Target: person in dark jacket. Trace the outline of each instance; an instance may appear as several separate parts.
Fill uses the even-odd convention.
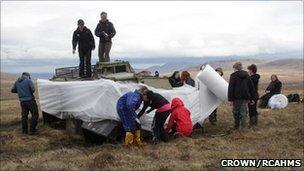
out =
[[[95,49],[95,43],[94,38],[91,32],[88,28],[84,26],[84,21],[81,19],[79,19],[78,22],[78,26],[76,30],[74,31],[73,36],[72,42],[73,50],[73,54],[75,53],[77,44],[78,44],[78,49],[80,61],[79,66],[79,77],[84,78],[90,78],[92,74],[91,71],[91,51]]]
[[[169,76],[169,81],[172,87],[174,88],[175,87],[179,87],[183,86],[183,83],[181,82],[180,75],[179,71],[174,71],[174,72],[170,78]]]
[[[215,109],[209,116],[209,120],[212,125],[215,126],[217,121],[217,109]],[[223,69],[221,68],[216,68],[215,71],[221,76],[223,76]]]
[[[159,77],[159,72],[157,71],[155,71],[154,77]]]
[[[276,94],[280,94],[281,92],[282,85],[281,80],[280,82],[277,76],[278,75],[273,74],[272,76],[271,74],[271,81],[267,88],[266,87],[265,93],[267,94],[265,94],[260,98],[260,102],[259,107],[261,108],[265,108],[267,105],[269,100],[272,96]]]
[[[248,103],[249,115],[249,124],[252,128],[252,126],[257,126],[258,122],[257,102],[259,98],[258,90],[258,86],[260,77],[260,75],[256,73],[257,71],[257,66],[255,64],[251,64],[253,65],[248,66],[248,72],[250,76],[250,79],[253,85],[255,93],[254,91],[254,94],[253,101],[252,101]]]
[[[168,135],[170,129],[173,133],[178,134],[185,136],[191,136],[192,132],[192,127],[191,114],[189,110],[185,107],[183,101],[179,98],[173,98],[172,100],[171,109],[172,107],[172,112],[169,119],[168,123],[165,129],[165,131]]]
[[[30,73],[24,72],[20,78],[15,82],[11,90],[12,93],[17,93],[21,104],[22,126],[22,132],[25,134],[29,133],[28,132],[28,115],[30,111],[32,116],[31,121],[30,130],[30,134],[35,134],[37,131],[36,127],[38,122],[38,118],[39,116],[37,104],[34,96],[35,88],[33,83],[30,77]]]
[[[157,142],[161,140],[163,141],[167,141],[167,137],[164,132],[164,125],[166,120],[170,114],[171,112],[171,107],[169,101],[161,95],[152,91],[148,90],[143,94],[147,97],[147,100],[145,100],[144,105],[141,111],[139,112],[138,117],[141,117],[145,112],[148,107],[150,107],[150,109],[145,113],[148,113],[154,110],[156,110],[155,113],[152,126],[153,134],[153,138],[154,142]]]
[[[195,87],[195,82],[191,77],[189,72],[187,71],[182,71],[181,76],[181,81],[183,84],[187,84],[193,87]]]
[[[117,103],[117,112],[119,116],[122,123],[122,125],[126,133],[125,138],[125,145],[130,145],[134,142],[139,146],[143,145],[143,144],[140,139],[140,125],[136,111],[140,106],[142,102],[144,97],[143,98],[144,91],[148,88],[144,86],[143,86],[138,90],[133,91],[135,92],[129,92],[120,97]]]
[[[107,18],[107,14],[106,12],[102,12],[100,15],[101,19],[97,25],[95,31],[95,35],[100,38],[99,43],[98,55],[99,57],[99,62],[109,62],[110,60],[110,55],[109,55],[112,45],[112,38],[115,36],[116,32],[116,31],[113,25]]]
[[[228,101],[232,102],[233,108],[234,119],[235,121],[234,127],[235,129],[239,129],[241,123],[242,128],[244,128],[246,124],[247,112],[247,105],[248,101],[253,99],[254,89],[248,74],[246,71],[242,70],[242,63],[238,62],[236,62],[233,66],[235,72],[230,75],[230,77],[228,89]]]

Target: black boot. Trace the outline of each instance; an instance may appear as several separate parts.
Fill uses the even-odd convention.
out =
[[[216,122],[212,121],[213,122],[210,122],[212,126],[216,126]]]
[[[254,126],[255,120],[255,116],[250,116],[249,122],[249,126],[252,127]]]
[[[201,127],[201,133],[204,134],[205,133],[205,129],[203,124]]]
[[[247,117],[242,116],[240,119],[241,127],[242,129],[246,128],[247,122],[246,124],[247,120]]]
[[[234,128],[235,130],[239,129],[240,125],[240,118],[235,118],[234,122],[235,120],[234,124]]]
[[[258,126],[258,115],[257,115],[255,116],[254,117],[254,126]]]

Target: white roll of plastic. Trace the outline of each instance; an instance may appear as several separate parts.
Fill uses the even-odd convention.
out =
[[[269,99],[268,103],[268,106],[272,109],[281,109],[287,107],[288,104],[288,100],[286,96],[282,94],[276,94],[278,95],[274,95]]]
[[[211,66],[207,64],[207,65],[202,66],[202,68],[200,72],[198,73],[197,78],[208,87],[209,90],[219,98],[224,101],[227,101],[228,99],[228,84]]]

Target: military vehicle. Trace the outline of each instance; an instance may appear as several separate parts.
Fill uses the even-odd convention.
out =
[[[167,76],[159,77],[160,76],[155,77],[151,75],[151,72],[147,71],[142,71],[137,74],[128,61],[117,60],[112,62],[97,62],[96,65],[92,65],[92,77],[84,79],[79,77],[79,66],[72,67],[68,67],[60,68],[55,69],[55,75],[49,80],[54,81],[86,81],[102,79],[110,79],[116,81],[128,81],[138,83],[143,83],[149,86],[157,88],[168,89],[172,89]],[[107,141],[114,141],[119,139],[123,136],[121,126],[119,122],[111,120],[105,120],[98,122],[85,122],[73,118],[61,119],[57,118],[54,116],[43,111],[43,117],[44,123],[52,126],[56,125],[58,129],[58,125],[67,130],[70,135],[78,135],[80,134],[84,136],[86,141],[95,143]],[[146,132],[145,135],[151,136],[152,135]]]
[[[92,68],[92,78],[86,79],[79,78],[79,66],[72,67],[68,67],[60,68],[55,69],[55,75],[49,80],[56,81],[66,81],[87,80],[106,79],[110,79],[116,81],[129,81],[139,83],[143,83],[156,88],[168,89],[172,89],[167,76],[159,77],[153,77],[149,71],[144,71],[137,73],[135,71],[132,67],[128,61],[116,60],[112,62],[97,62],[96,65],[92,65],[91,70]]]

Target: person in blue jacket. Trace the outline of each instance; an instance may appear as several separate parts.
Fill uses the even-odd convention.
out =
[[[133,92],[129,92],[120,97],[117,103],[117,112],[119,116],[122,123],[124,129],[126,133],[125,138],[125,145],[130,145],[134,142],[139,146],[143,145],[143,144],[140,139],[140,124],[137,116],[136,111],[140,106],[142,102],[145,98],[147,98],[144,94],[145,90],[147,90],[147,87],[143,86],[139,88],[141,89],[136,90]]]
[[[12,93],[17,93],[19,98],[22,110],[21,109],[22,121],[22,132],[25,134],[29,133],[28,132],[28,116],[29,112],[31,112],[32,118],[31,117],[30,133],[31,135],[37,133],[36,127],[38,122],[38,118],[39,116],[37,104],[34,96],[35,88],[33,83],[28,72],[24,72],[20,78],[15,82],[11,90]]]

